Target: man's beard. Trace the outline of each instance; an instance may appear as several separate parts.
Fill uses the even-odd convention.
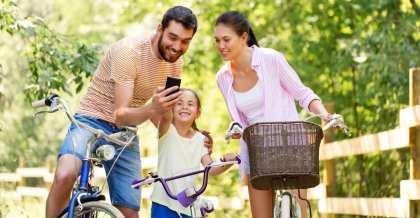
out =
[[[165,50],[162,42],[163,36],[163,32],[159,38],[158,43],[158,51],[161,57],[166,61],[172,63],[178,60],[179,58],[182,54],[178,56],[175,58],[169,58],[171,57],[170,55],[166,56],[165,54]]]

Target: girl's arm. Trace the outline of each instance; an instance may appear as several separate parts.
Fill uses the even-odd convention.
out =
[[[151,120],[156,127],[158,128],[159,138],[166,133],[169,129],[170,123],[171,125],[173,115],[172,110],[168,110],[168,111],[163,114],[164,115],[154,117]]]
[[[214,176],[218,175],[224,172],[229,169],[232,165],[231,163],[231,165],[227,165],[223,167],[215,167],[210,169],[209,174],[209,175]],[[201,162],[203,166],[207,166],[209,164],[213,162],[213,161],[210,155],[208,153],[202,156]],[[232,153],[227,153],[229,154],[225,154],[223,158],[227,161],[231,161],[235,160],[236,155]]]

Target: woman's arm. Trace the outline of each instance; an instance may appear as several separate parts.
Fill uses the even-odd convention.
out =
[[[271,72],[277,73],[277,75],[282,88],[291,95],[294,99],[298,101],[300,106],[305,109],[312,112],[309,106],[311,102],[317,99],[321,98],[315,94],[310,88],[304,85],[298,75],[294,70],[289,64],[283,54],[278,53],[274,60],[275,64],[273,66],[277,67]]]
[[[330,115],[329,113],[319,99],[315,99],[310,102],[308,107],[309,111],[316,115],[317,115],[323,119],[323,120],[327,120],[329,115]]]

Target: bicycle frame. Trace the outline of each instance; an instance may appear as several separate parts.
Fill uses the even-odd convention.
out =
[[[81,206],[83,202],[92,201],[105,200],[105,196],[101,194],[101,190],[99,188],[97,192],[91,193],[90,186],[91,172],[93,165],[93,161],[90,156],[90,152],[86,152],[86,157],[82,161],[82,165],[80,175],[80,179],[79,184],[74,190],[68,206],[68,212],[69,218],[73,218],[74,210],[77,205]],[[93,140],[88,140],[91,142],[86,146],[90,149],[91,144],[97,140],[97,139]],[[95,138],[93,135],[91,139]]]
[[[159,182],[161,183],[168,197],[179,202],[183,207],[190,207],[192,217],[194,218],[196,217],[194,204],[198,198],[207,188],[209,172],[212,167],[221,167],[226,165],[235,164],[239,164],[241,161],[239,157],[237,156],[235,161],[220,161],[214,162],[206,166],[204,169],[191,172],[172,177],[164,178],[159,177],[156,172],[150,172],[148,176],[144,179],[140,180],[133,180],[131,188],[138,188],[143,185]],[[197,190],[193,187],[188,188],[184,190],[177,194],[173,194],[168,185],[167,182],[187,177],[203,173],[203,181],[201,187]],[[200,208],[202,215],[212,212],[214,208]]]
[[[82,202],[93,200],[104,200],[105,198],[104,196],[100,194],[100,192],[96,195],[88,192],[89,188],[89,176],[91,165],[91,164],[88,159],[84,159],[82,162],[82,166],[81,170],[80,181],[79,185],[75,190],[72,195],[68,208],[68,210],[69,218],[72,218],[74,213],[74,209],[77,202],[80,206]],[[89,193],[91,195],[86,195]]]

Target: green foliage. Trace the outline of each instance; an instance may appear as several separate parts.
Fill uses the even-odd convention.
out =
[[[98,54],[101,48],[93,45],[80,44],[74,39],[52,32],[45,26],[38,26],[41,30],[36,37],[30,38],[30,51],[25,54],[28,59],[28,69],[31,74],[28,80],[29,85],[25,91],[28,99],[41,99],[53,93],[63,91],[71,95],[74,91],[77,93],[81,91],[83,87],[85,78],[90,78],[94,74],[98,60]],[[70,84],[76,84],[76,90],[69,90]]]
[[[270,47],[282,52],[305,84],[316,92],[326,102],[334,102],[336,112],[343,114],[355,137],[395,128],[398,124],[398,112],[408,104],[408,69],[419,65],[419,9],[413,0],[343,1],[312,0],[303,2],[298,0],[280,1],[261,0],[257,1],[225,0],[203,1],[147,1],[139,0],[117,1],[103,0],[87,1],[77,0],[70,2],[64,0],[46,1],[47,9],[36,4],[6,0],[0,0],[0,46],[8,49],[0,49],[0,81],[0,151],[1,170],[14,169],[21,156],[31,165],[42,165],[47,155],[55,155],[66,125],[51,118],[32,119],[33,109],[28,108],[27,101],[44,97],[53,92],[72,94],[83,92],[95,69],[103,49],[98,43],[105,44],[130,33],[130,29],[139,34],[145,34],[154,29],[168,7],[180,4],[191,8],[198,16],[199,28],[184,59],[183,86],[197,89],[203,103],[203,112],[198,122],[199,128],[211,131],[215,142],[214,159],[231,150],[238,152],[238,143],[226,147],[222,135],[230,121],[225,105],[214,78],[217,71],[224,63],[214,46],[213,32],[216,16],[227,10],[237,10],[247,15],[261,47]],[[339,187],[336,193],[340,196],[398,196],[398,181],[408,177],[409,152],[407,148],[395,151],[336,160]],[[212,195],[235,196],[239,187],[237,171],[212,179],[208,192]],[[155,131],[153,125],[145,124],[141,126],[143,147],[156,153]],[[47,125],[55,126],[48,134],[44,134]],[[223,211],[224,216],[235,216],[235,212]],[[347,137],[339,131],[335,138],[340,139]]]
[[[17,13],[17,7],[15,3],[7,0],[3,0],[2,6],[0,9],[0,18],[4,18],[0,24],[0,30],[4,29],[12,36],[18,33],[28,44],[28,50],[25,54],[28,64],[28,68],[30,75],[27,82],[29,86],[24,90],[27,100],[31,100],[44,98],[52,93],[63,91],[69,94],[73,93],[73,90],[68,90],[69,84],[77,84],[76,89],[76,93],[80,92],[83,87],[83,79],[91,77],[95,70],[98,63],[98,55],[101,48],[94,44],[90,45],[78,42],[77,37],[67,36],[56,32],[48,27],[48,26],[41,17],[27,17],[23,19],[18,18]]]
[[[17,8],[15,3],[11,1],[6,0],[2,0],[2,2],[0,2],[0,31],[4,30],[12,36],[17,27],[16,24],[16,12]]]

